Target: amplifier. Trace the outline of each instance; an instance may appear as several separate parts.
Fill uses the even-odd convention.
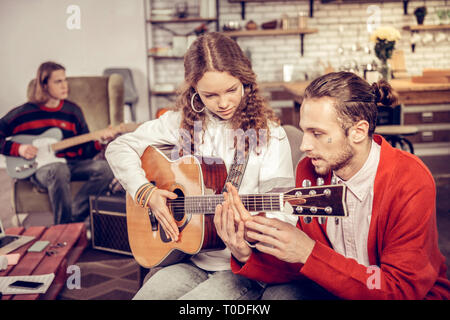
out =
[[[132,255],[132,253],[129,245],[126,218],[126,200],[125,195],[121,196],[101,196],[97,197],[91,195],[90,199],[91,235],[92,247],[95,249],[118,253],[121,254]]]

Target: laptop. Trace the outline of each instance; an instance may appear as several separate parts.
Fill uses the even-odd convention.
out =
[[[9,253],[14,250],[31,241],[36,238],[34,236],[12,235],[6,235],[2,224],[1,219],[0,220],[0,255],[4,255]]]

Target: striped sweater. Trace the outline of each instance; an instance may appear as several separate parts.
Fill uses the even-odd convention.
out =
[[[43,105],[39,105],[31,103],[26,103],[9,111],[0,121],[0,152],[5,155],[14,156],[19,156],[18,151],[20,144],[7,139],[8,137],[21,134],[34,135],[38,135],[51,128],[57,127],[63,132],[63,139],[65,139],[90,132],[81,109],[75,104],[67,100],[61,100],[60,105],[56,108],[49,108]],[[78,160],[91,158],[96,155],[102,146],[97,142],[88,142],[83,144],[68,148],[57,153],[56,156],[65,158],[68,160]]]

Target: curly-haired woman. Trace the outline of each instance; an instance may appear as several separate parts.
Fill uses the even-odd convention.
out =
[[[146,178],[141,166],[140,157],[148,146],[175,145],[171,155],[172,159],[188,154],[193,154],[199,157],[220,158],[229,170],[235,158],[239,160],[248,159],[239,190],[242,194],[267,192],[275,187],[293,186],[294,182],[290,146],[286,135],[274,113],[263,101],[256,83],[256,76],[251,67],[251,63],[234,40],[222,34],[213,32],[198,37],[188,50],[184,56],[185,81],[180,90],[175,110],[164,113],[160,118],[143,123],[135,132],[121,136],[108,146],[106,156],[115,175],[127,191],[136,200],[145,193],[150,196],[145,201],[168,236],[175,242],[179,236],[179,230],[166,204],[167,199],[176,199],[176,194],[153,186]],[[264,289],[260,284],[240,276],[233,275],[230,269],[230,251],[225,249],[198,253],[186,262],[176,264],[163,268],[151,277],[138,292],[134,299],[257,299]]]

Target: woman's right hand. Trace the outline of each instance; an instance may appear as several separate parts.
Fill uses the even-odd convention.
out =
[[[175,199],[178,197],[175,193],[162,189],[157,188],[150,197],[148,205],[165,232],[169,235],[172,241],[177,241],[179,234],[179,230],[177,225],[173,216],[170,212],[167,206],[167,198],[171,199]]]

